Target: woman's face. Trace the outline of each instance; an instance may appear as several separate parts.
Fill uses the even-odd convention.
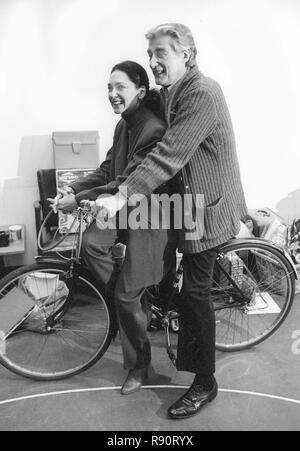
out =
[[[131,81],[126,73],[118,70],[116,70],[111,74],[110,79],[108,85],[108,95],[113,109],[116,114],[122,114],[130,105],[134,99],[138,96],[142,96],[142,92],[143,88],[137,88],[135,84]]]

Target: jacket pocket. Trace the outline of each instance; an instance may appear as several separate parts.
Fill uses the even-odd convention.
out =
[[[213,239],[217,237],[219,233],[220,228],[220,224],[221,212],[224,201],[223,196],[214,203],[210,205],[205,207],[204,212],[204,239]]]

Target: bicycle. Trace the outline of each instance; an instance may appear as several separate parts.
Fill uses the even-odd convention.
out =
[[[89,368],[102,358],[118,330],[117,320],[114,308],[103,289],[93,278],[84,266],[80,255],[84,225],[89,225],[94,219],[89,205],[85,205],[76,210],[78,228],[70,257],[37,257],[36,263],[16,270],[2,279],[0,283],[0,304],[13,289],[19,290],[34,302],[34,308],[5,339],[5,354],[0,355],[0,364],[16,374],[36,380],[58,380],[73,376]],[[234,239],[220,247],[215,267],[212,294],[212,300],[216,316],[216,349],[223,351],[240,351],[260,343],[272,335],[281,325],[291,309],[295,292],[295,282],[297,275],[293,262],[288,253],[263,239]],[[178,301],[183,271],[182,261],[176,273],[168,299],[162,304],[157,287],[147,289],[145,295],[150,306],[150,313],[156,317],[165,332],[167,352],[172,362],[176,364],[176,356],[171,347],[170,334],[170,325],[177,330],[177,323],[180,318],[180,307]],[[50,250],[67,237],[74,223],[68,232],[42,250]],[[50,215],[55,213],[49,212],[39,233],[39,241]],[[115,261],[121,260],[119,255]]]

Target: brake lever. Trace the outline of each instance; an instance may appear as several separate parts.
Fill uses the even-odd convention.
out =
[[[56,215],[58,211],[57,207],[60,199],[63,197],[62,194],[58,193],[54,199],[54,203],[50,205]]]

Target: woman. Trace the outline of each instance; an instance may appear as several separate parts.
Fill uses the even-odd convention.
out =
[[[139,164],[161,139],[165,131],[165,124],[158,116],[160,104],[158,92],[149,90],[149,79],[143,67],[133,61],[126,61],[113,67],[108,86],[108,96],[115,114],[121,114],[122,118],[116,126],[113,143],[105,161],[94,173],[78,181],[68,188],[74,192],[69,195],[69,202],[74,202],[74,196],[78,204],[83,200],[95,200],[104,193],[114,194],[118,191],[118,187]],[[128,228],[123,238],[127,247],[124,263],[117,278],[114,295],[118,315],[125,369],[130,370],[122,389],[122,394],[129,394],[138,390],[147,379],[147,372],[151,359],[151,349],[147,334],[147,315],[141,301],[146,287],[159,283],[170,260],[172,253],[168,246],[168,230],[153,230],[151,228],[132,230]],[[117,230],[100,230],[95,223],[85,232],[83,246],[83,257],[98,281],[107,285],[113,275],[113,265],[111,249],[117,238]],[[66,198],[61,202],[60,207],[66,209]],[[166,187],[162,187],[159,192],[167,192]]]

